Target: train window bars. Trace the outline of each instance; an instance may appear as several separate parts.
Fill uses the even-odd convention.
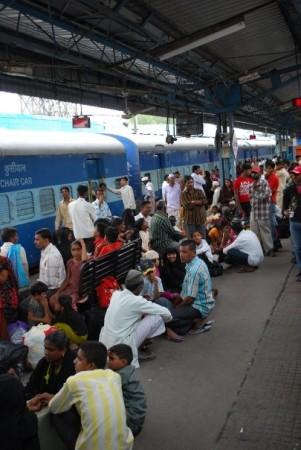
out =
[[[0,225],[6,224],[10,222],[11,214],[10,215],[10,210],[9,199],[7,195],[2,194],[1,196],[0,194]]]
[[[39,194],[40,206],[40,210],[41,214],[45,215],[54,213],[55,211],[55,199],[54,190],[51,188],[44,188],[40,190]]]
[[[29,219],[34,217],[35,213],[34,204],[33,193],[30,191],[20,191],[22,192],[17,192],[16,197],[16,213],[18,218],[21,219]]]

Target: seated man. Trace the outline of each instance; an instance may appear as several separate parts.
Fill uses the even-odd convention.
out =
[[[226,256],[224,260],[228,264],[233,265],[237,265],[241,266],[240,272],[252,272],[264,261],[264,256],[262,248],[259,240],[255,233],[251,230],[245,229],[240,232],[235,240],[229,245],[224,248],[223,252]]]
[[[27,319],[30,326],[38,325],[40,323],[51,324],[53,316],[49,308],[47,297],[47,293],[48,289],[47,285],[40,281],[36,281],[31,287],[31,298],[28,305],[28,314]]]
[[[177,307],[172,310],[173,321],[168,324],[168,327],[180,334],[184,334],[190,330],[193,326],[202,327],[215,305],[215,301],[213,295],[210,275],[207,267],[204,261],[197,257],[196,252],[196,243],[192,240],[183,240],[180,245],[180,257],[182,262],[186,263],[186,274],[183,282],[181,294],[181,302]]]
[[[25,388],[25,394],[27,399],[29,399],[28,405],[34,410],[37,411],[43,407],[41,400],[40,395],[44,393],[55,394],[59,391],[69,376],[74,374],[74,367],[73,362],[75,354],[68,349],[69,343],[64,331],[60,331],[56,331],[46,336],[44,341],[45,355],[38,363],[33,372]]]
[[[49,411],[55,415],[70,411],[74,405],[79,414],[81,424],[77,426],[79,432],[75,446],[75,450],[90,449],[114,449],[131,450],[133,445],[133,436],[126,424],[126,415],[122,391],[120,376],[111,370],[104,370],[107,360],[107,349],[102,343],[89,341],[81,344],[74,362],[76,374],[68,378],[61,390],[55,396],[45,395],[43,399],[45,403],[49,402]],[[55,423],[59,430],[59,421],[69,420],[64,414],[61,418],[57,417]]]
[[[138,358],[138,349],[147,338],[152,338],[160,335],[165,332],[165,328],[164,321],[170,321],[172,317],[168,309],[143,298],[141,292],[144,286],[144,279],[142,273],[136,270],[130,270],[125,280],[125,289],[121,291],[117,291],[113,293],[110,304],[107,310],[103,327],[100,334],[100,340],[109,348],[118,343],[128,344],[132,348],[133,354],[133,361],[132,363],[135,368],[139,367]]]

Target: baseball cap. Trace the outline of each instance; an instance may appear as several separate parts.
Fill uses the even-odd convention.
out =
[[[251,172],[256,173],[261,173],[261,170],[259,166],[253,166],[251,170]]]
[[[155,271],[154,262],[148,259],[142,259],[144,260],[140,260],[140,268],[143,273],[143,275],[146,275],[150,273]]]

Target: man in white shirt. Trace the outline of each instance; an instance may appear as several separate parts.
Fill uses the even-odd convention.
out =
[[[134,193],[132,188],[128,183],[128,178],[123,176],[120,180],[120,189],[110,188],[108,185],[107,188],[110,192],[117,194],[115,195],[120,195],[123,203],[124,209],[130,209],[134,211],[135,213],[136,209],[136,205]]]
[[[98,189],[96,191],[96,200],[92,202],[92,204],[95,210],[96,215],[96,219],[101,219],[105,218],[112,217],[112,214],[110,209],[106,201],[105,200],[105,191],[106,187],[103,182]]]
[[[94,223],[96,220],[96,215],[95,210],[92,204],[85,200],[88,192],[88,187],[84,185],[79,185],[77,189],[78,195],[78,199],[69,204],[69,212],[73,225],[73,232],[76,239],[84,239],[86,246],[87,252],[91,252],[93,249],[94,227]]]
[[[204,189],[204,187],[206,183],[204,176],[202,175],[202,171],[199,165],[194,165],[192,168],[192,172],[191,177],[193,178],[194,184],[194,189],[201,190],[204,195],[206,195]]]
[[[176,183],[175,175],[171,173],[170,175],[169,173],[168,180],[169,184],[166,186],[165,191],[165,196],[164,200],[166,205],[166,211],[169,217],[170,216],[174,216],[176,219],[176,223],[179,224],[180,214],[180,206],[181,188],[180,184]]]
[[[130,270],[125,280],[125,289],[121,291],[117,291],[113,293],[110,304],[106,313],[104,325],[101,331],[99,340],[105,344],[107,348],[121,342],[130,346],[133,352],[133,359],[132,363],[135,367],[139,367],[138,356],[138,349],[147,338],[152,338],[160,335],[165,332],[165,326],[164,322],[172,321],[172,316],[169,309],[147,300],[140,295],[144,286],[144,279],[142,273],[136,270]]]
[[[164,177],[164,181],[163,181],[161,189],[162,193],[162,198],[164,201],[165,195],[165,190],[169,183],[168,182],[168,175],[167,173]]]
[[[72,230],[74,228],[73,227],[69,212],[69,205],[73,200],[70,195],[70,190],[68,186],[62,186],[60,190],[61,193],[63,198],[62,199],[59,204],[56,214],[55,223],[55,230],[57,231],[60,227],[64,227],[68,228]]]
[[[142,181],[144,185],[145,195],[145,200],[149,200],[151,204],[151,213],[154,213],[155,209],[155,194],[154,187],[148,176],[144,176],[141,180]]]
[[[135,217],[135,221],[136,221],[143,218],[148,224],[150,227],[151,219],[151,205],[150,201],[146,200],[147,201],[143,201],[140,206],[140,213],[138,213]]]
[[[38,280],[44,283],[48,286],[49,294],[54,293],[50,291],[56,290],[60,287],[64,280],[66,275],[65,270],[63,259],[60,253],[56,247],[51,243],[51,234],[49,230],[44,228],[36,231],[35,235],[34,242],[37,248],[41,250],[41,254],[39,270],[39,276]]]
[[[223,249],[223,253],[226,255],[225,262],[232,265],[238,265],[242,266],[240,272],[252,272],[264,261],[264,256],[262,248],[260,242],[258,238],[254,232],[250,230],[242,230],[234,241],[229,245]]]

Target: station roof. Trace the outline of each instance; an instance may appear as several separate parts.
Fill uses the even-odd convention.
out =
[[[170,114],[178,112],[205,113],[208,118],[220,113],[234,113],[236,125],[252,124],[270,129],[293,130],[300,128],[301,110],[292,106],[291,100],[300,95],[301,0],[163,0],[0,0],[0,89],[29,95],[46,97],[125,110],[128,113]]]

